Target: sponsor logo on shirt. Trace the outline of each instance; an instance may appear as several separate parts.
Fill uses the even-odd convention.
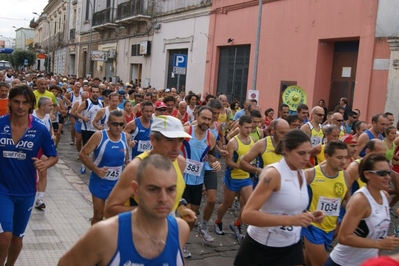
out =
[[[26,154],[22,152],[8,151],[3,151],[3,157],[6,158],[12,159],[25,160],[26,158]]]

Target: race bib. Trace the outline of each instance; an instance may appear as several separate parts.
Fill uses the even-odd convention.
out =
[[[114,181],[114,180],[118,180],[122,172],[122,166],[115,166],[113,167],[107,166],[104,167],[107,168],[107,173],[104,178],[104,179]]]
[[[186,159],[186,167],[184,171],[185,174],[193,175],[195,176],[199,176],[201,175],[204,164],[203,162],[199,162],[194,160],[188,159]]]
[[[141,152],[148,151],[152,149],[151,141],[149,140],[145,141],[143,140],[139,140],[138,142],[138,146],[137,151]]]
[[[322,142],[322,138],[314,136],[312,137],[311,138],[311,142],[313,147],[321,143]]]
[[[324,212],[325,216],[339,216],[341,200],[340,198],[329,198],[321,196],[320,195],[317,206],[317,210],[320,210]]]

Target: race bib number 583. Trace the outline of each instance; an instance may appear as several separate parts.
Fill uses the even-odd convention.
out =
[[[202,172],[202,170],[204,163],[189,159],[186,159],[186,168],[184,171],[185,175],[186,174],[197,176],[200,176]]]

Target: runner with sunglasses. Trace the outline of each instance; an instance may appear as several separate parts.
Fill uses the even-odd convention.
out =
[[[389,163],[385,156],[380,154],[369,154],[360,162],[358,174],[361,180],[367,185],[356,191],[349,201],[346,208],[347,212],[342,222],[342,226],[338,235],[338,244],[331,253],[327,261],[324,266],[351,265],[360,265],[366,260],[370,258],[377,257],[380,249],[393,250],[397,248],[399,244],[399,239],[395,236],[387,236],[390,225],[390,215],[388,211],[389,206],[388,204],[389,196],[386,191],[389,187],[390,175],[391,171]]]
[[[121,110],[114,110],[109,113],[107,124],[109,130],[103,130],[95,132],[93,135],[82,149],[79,155],[79,157],[84,165],[92,171],[90,176],[89,189],[92,194],[93,206],[93,217],[91,221],[92,225],[102,220],[104,216],[104,210],[105,202],[119,178],[125,165],[128,161],[129,156],[128,141],[129,134],[122,132],[125,124],[125,119]],[[89,157],[92,152],[94,156],[93,162]]]

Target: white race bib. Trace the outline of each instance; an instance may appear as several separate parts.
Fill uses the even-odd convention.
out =
[[[311,139],[312,147],[313,147],[321,143],[322,143],[322,138],[316,136],[312,136]]]
[[[115,166],[113,167],[107,166],[104,167],[107,168],[107,173],[104,178],[104,179],[114,181],[114,180],[118,180],[122,172],[122,166]]]
[[[317,210],[320,210],[324,212],[325,216],[339,216],[341,200],[340,198],[329,198],[321,196],[320,195],[317,206]]]
[[[149,140],[145,141],[143,140],[139,140],[137,145],[138,145],[137,151],[141,152],[148,151],[152,149],[151,141]]]
[[[195,176],[199,176],[201,175],[204,164],[203,162],[199,162],[194,160],[188,159],[186,159],[186,167],[184,171],[185,174],[193,175]]]

